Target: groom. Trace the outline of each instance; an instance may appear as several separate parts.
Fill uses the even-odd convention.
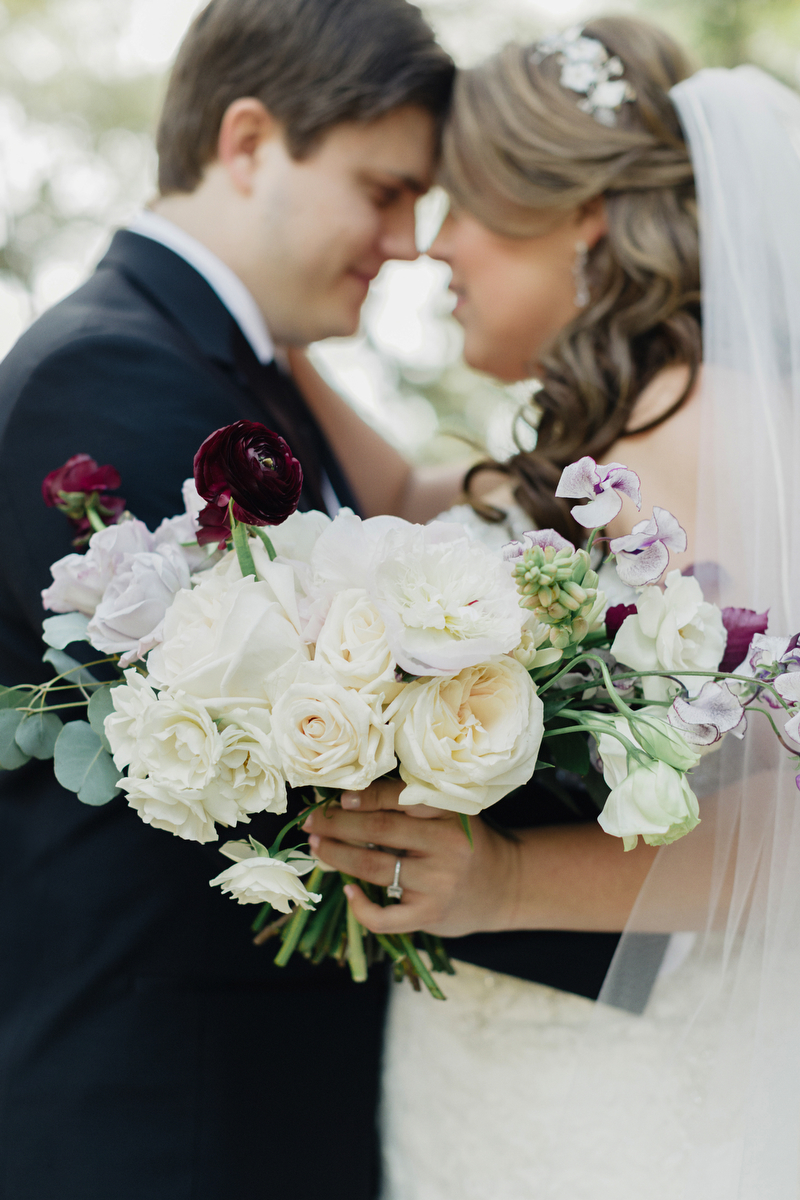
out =
[[[304,400],[278,361],[276,347],[354,333],[370,280],[388,258],[414,258],[414,199],[429,186],[440,122],[448,101],[453,68],[416,9],[404,0],[212,0],[190,29],[174,68],[159,128],[159,198],[127,231],[118,232],[91,280],[33,325],[0,367],[0,456],[7,536],[0,566],[0,663],[3,685],[41,680],[41,589],[49,583],[48,565],[70,551],[67,521],[41,501],[42,477],[79,451],[118,468],[128,508],[151,527],[182,508],[180,486],[204,437],[239,418],[262,421],[285,436],[304,465],[303,508],[353,504],[350,485]],[[380,977],[356,987],[336,965],[273,967],[273,949],[252,946],[248,909],[240,909],[207,886],[222,864],[218,851],[146,827],[120,797],[100,809],[86,807],[54,782],[51,763],[30,763],[0,781],[0,1195],[6,1200],[240,1200],[250,1196],[370,1200],[377,1188],[375,1141],[363,1138],[374,1119],[384,996]],[[257,817],[248,831],[269,843]]]

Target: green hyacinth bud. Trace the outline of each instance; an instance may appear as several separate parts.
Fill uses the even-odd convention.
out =
[[[563,650],[584,640],[588,633],[600,626],[599,618],[605,603],[603,594],[597,590],[598,576],[591,568],[588,552],[568,545],[561,548],[551,545],[535,545],[525,550],[514,566],[514,575],[520,595],[520,605],[531,611],[538,621],[550,627],[550,640],[553,647]]]

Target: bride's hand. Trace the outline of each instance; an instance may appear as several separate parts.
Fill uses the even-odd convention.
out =
[[[397,799],[405,786],[398,780],[380,780],[361,793],[343,792],[340,805],[313,812],[302,828],[310,834],[310,849],[324,864],[383,888],[392,884],[398,857],[392,850],[402,851],[399,882],[404,891],[400,902],[383,907],[370,901],[359,886],[350,883],[345,889],[354,914],[361,924],[375,933],[400,933],[421,930],[442,936],[460,936],[470,932],[512,928],[519,884],[519,846],[490,829],[480,818],[470,818],[475,850],[471,849],[457,814],[424,806],[400,807]],[[369,844],[385,849],[370,849]]]

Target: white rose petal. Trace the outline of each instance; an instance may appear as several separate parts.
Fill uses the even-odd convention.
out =
[[[386,531],[368,588],[385,622],[389,646],[400,668],[414,675],[453,675],[466,668],[512,650],[519,644],[525,615],[508,566],[496,554],[470,538],[462,525],[436,521],[425,527],[407,525]]]
[[[719,608],[705,601],[698,581],[675,570],[667,576],[664,592],[655,586],[644,587],[637,601],[637,614],[627,617],[620,628],[610,650],[617,660],[638,671],[659,670],[670,671],[685,684],[691,697],[697,695],[706,680],[699,676],[682,676],[685,671],[715,671],[723,656],[727,638]],[[668,678],[651,676],[642,679],[643,693],[648,700],[668,700],[678,691],[677,686]]]
[[[203,792],[177,788],[148,778],[122,778],[118,784],[127,794],[128,802],[145,823],[174,834],[184,839],[203,843],[216,841],[218,837],[213,818],[209,813]]]
[[[284,773],[292,786],[312,785],[329,787],[362,789],[395,766],[393,725],[381,713],[380,696],[360,693],[342,686],[325,664],[313,662],[301,668],[294,682],[287,687],[275,704],[272,715],[274,736]]]
[[[105,718],[104,727],[106,737],[111,747],[115,765],[121,770],[130,765],[137,754],[137,743],[142,721],[148,709],[157,702],[157,695],[147,682],[144,676],[132,668],[124,672],[126,684],[113,688],[111,694],[114,710]]]
[[[87,629],[88,638],[95,648],[106,653],[122,653],[122,667],[142,657],[161,640],[165,615],[177,592],[190,587],[190,575],[187,563],[178,547],[163,543],[154,550],[125,556],[96,609]]]
[[[636,766],[611,791],[598,821],[606,833],[623,838],[626,850],[634,848],[640,835],[649,845],[667,845],[688,833],[700,822],[698,800],[686,782],[685,775],[663,762],[659,761]]]
[[[321,899],[321,894],[308,892],[300,878],[317,864],[307,855],[295,854],[287,861],[259,855],[244,843],[227,843],[221,850],[229,857],[238,859],[235,863],[209,882],[211,886],[218,885],[241,904],[257,903],[262,904],[267,903],[280,912],[290,913],[292,901],[301,908],[308,909]]]
[[[261,708],[233,709],[220,723],[222,746],[215,783],[220,792],[237,803],[242,813],[269,812],[279,814],[285,813],[287,805],[286,786],[271,729],[270,714]]]
[[[383,695],[384,704],[393,701],[404,686],[395,680],[395,662],[388,645],[383,618],[372,603],[366,590],[353,588],[338,593],[332,603],[315,647],[315,661],[325,663],[339,682],[353,689]]]
[[[50,568],[54,583],[42,592],[43,607],[55,612],[79,611],[91,617],[126,556],[152,550],[154,546],[153,536],[142,521],[134,519],[120,522],[92,535],[85,554],[70,554],[53,564]]]
[[[494,661],[465,669],[455,678],[422,680],[409,684],[396,704],[396,750],[400,764],[401,777],[407,785],[400,798],[401,804],[423,804],[473,815],[493,804],[533,775],[543,732],[543,706],[526,669],[513,658],[500,658]]]

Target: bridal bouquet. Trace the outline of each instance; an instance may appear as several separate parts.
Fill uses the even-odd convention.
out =
[[[255,813],[287,814],[287,788],[299,790],[303,802],[268,847],[251,837],[226,842],[220,850],[232,863],[210,882],[242,903],[261,905],[254,924],[257,942],[279,935],[281,965],[297,950],[316,962],[333,955],[363,981],[373,959],[389,956],[397,973],[443,996],[430,971],[453,971],[439,940],[428,935],[371,935],[355,921],[342,888],[351,881],[284,840],[313,808],[336,803],[342,789],[362,789],[382,776],[398,774],[405,785],[400,801],[457,812],[469,837],[469,820],[541,771],[542,782],[564,771],[581,777],[600,808],[600,825],[631,849],[639,838],[662,845],[691,832],[700,814],[686,775],[726,734],[743,735],[747,709],[763,712],[784,744],[800,741],[800,656],[796,638],[766,637],[766,614],[717,607],[705,600],[697,580],[673,570],[658,588],[671,552],[686,549],[685,532],[663,508],[609,545],[610,558],[635,603],[608,608],[598,575],[600,535],[627,495],[639,504],[638,478],[623,466],[583,460],[565,469],[557,494],[589,501],[571,512],[590,532],[586,548],[577,548],[553,531],[533,531],[498,555],[458,523],[439,520],[422,527],[397,518],[298,513],[302,470],[284,441],[261,425],[242,421],[214,433],[200,448],[183,492],[186,511],[152,530],[123,510],[118,473],[79,454],[43,482],[44,499],[67,515],[84,550],[52,564],[43,634],[55,679],[0,692],[0,766],[9,769],[52,756],[58,781],[87,804],[102,805],[121,793],[146,823],[196,842],[218,841],[218,829],[246,825]],[[84,641],[101,656],[79,661],[66,650]],[[390,904],[394,891],[361,884],[371,899]],[[782,710],[785,728],[781,735],[772,713]]]

